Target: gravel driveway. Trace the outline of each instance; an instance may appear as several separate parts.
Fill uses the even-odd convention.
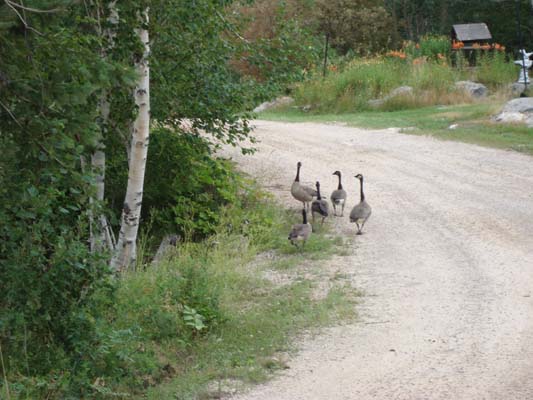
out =
[[[359,307],[361,318],[356,324],[328,329],[316,337],[303,340],[297,356],[289,364],[290,368],[274,379],[235,398],[240,400],[441,399],[533,400],[533,158],[516,153],[398,133],[395,129],[372,131],[334,125],[303,123],[296,124],[256,121],[259,152],[254,156],[240,156],[237,150],[227,150],[243,169],[258,178],[290,207],[299,207],[289,192],[298,161],[302,162],[301,180],[311,183],[319,179],[324,194],[336,189],[335,169],[342,170],[348,201],[345,216],[329,222],[341,234],[353,237],[353,255],[343,258],[342,269],[365,294]],[[355,226],[348,222],[349,211],[358,200],[358,184],[354,176],[357,172],[365,175],[365,197],[374,210],[362,236],[355,236]]]

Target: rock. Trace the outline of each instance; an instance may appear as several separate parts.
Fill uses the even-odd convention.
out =
[[[293,104],[294,103],[294,99],[288,96],[283,96],[269,102],[265,102],[261,104],[252,111],[258,113],[259,113],[267,110],[283,106],[288,106]]]
[[[400,96],[405,96],[412,95],[413,93],[413,88],[409,86],[403,86],[396,88],[390,92],[386,98],[387,99],[389,99]]]
[[[526,123],[529,127],[533,127],[533,97],[526,97],[524,98],[518,98],[511,100],[505,104],[501,112],[493,118],[494,121],[506,123]]]
[[[512,95],[517,97],[521,95],[525,90],[526,89],[526,85],[523,83],[517,82],[515,82],[509,85],[509,90],[511,91]],[[530,86],[529,84],[528,87]]]
[[[386,102],[396,97],[405,96],[413,96],[413,88],[409,86],[402,86],[392,90],[389,94],[382,99],[372,99],[368,101],[368,105],[371,107],[377,108],[381,106]]]
[[[470,81],[459,81],[455,83],[456,90],[461,90],[467,93],[473,97],[478,98],[486,97],[488,95],[488,91],[487,87],[482,84]]]
[[[373,107],[377,108],[383,105],[385,101],[382,99],[372,99],[368,101],[368,105],[371,107]]]

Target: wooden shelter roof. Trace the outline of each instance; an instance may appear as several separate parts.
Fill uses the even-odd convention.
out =
[[[455,33],[456,39],[463,42],[476,41],[483,41],[492,40],[491,34],[486,24],[484,23],[472,23],[470,24],[459,24],[453,25],[453,32]]]

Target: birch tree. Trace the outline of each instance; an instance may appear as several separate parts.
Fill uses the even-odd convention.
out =
[[[114,256],[111,262],[112,269],[120,272],[136,262],[136,243],[141,212],[145,171],[149,139],[150,113],[149,72],[149,59],[150,51],[148,25],[149,21],[149,8],[147,7],[139,17],[141,25],[136,31],[139,40],[143,47],[143,54],[135,61],[135,66],[138,76],[138,81],[134,93],[135,103],[138,109],[138,113],[134,122],[131,137],[128,180],[125,199],[122,212],[120,232]]]
[[[104,201],[105,189],[105,179],[106,159],[104,139],[108,131],[110,110],[109,94],[108,90],[103,90],[99,102],[99,119],[101,130],[101,135],[97,139],[95,150],[91,157],[91,166],[95,178],[96,188],[96,200],[100,205]],[[107,6],[107,10],[102,10],[108,13],[104,28],[99,22],[98,27],[98,33],[102,38],[104,43],[101,52],[101,57],[105,60],[114,47],[117,27],[119,20],[117,5],[117,1],[113,0]],[[90,239],[91,251],[98,252],[106,248],[114,250],[115,242],[112,231],[103,212],[100,212],[97,218],[97,222],[91,221],[92,226]]]

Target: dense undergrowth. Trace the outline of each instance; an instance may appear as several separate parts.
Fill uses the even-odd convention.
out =
[[[3,348],[4,378],[0,391],[11,399],[128,398],[142,396],[155,399],[192,398],[205,391],[209,383],[232,378],[244,383],[262,380],[273,370],[284,367],[274,355],[287,350],[288,337],[301,329],[329,322],[340,314],[346,316],[353,315],[353,305],[343,285],[335,286],[323,300],[313,299],[313,282],[302,278],[278,288],[261,276],[261,268],[250,267],[250,263],[261,252],[272,250],[281,257],[274,263],[269,263],[262,268],[292,268],[297,264],[327,257],[339,243],[324,230],[313,237],[301,254],[286,241],[286,234],[295,216],[283,210],[249,181],[241,178],[241,183],[233,203],[219,209],[217,223],[212,228],[214,233],[202,241],[181,243],[159,266],[139,265],[136,271],[125,274],[120,280],[109,280],[107,285],[99,288],[92,294],[86,330],[77,338],[71,338],[75,346],[71,352],[59,352],[54,355],[53,368],[40,374],[35,369],[35,354],[27,354],[23,345],[18,355]]]

